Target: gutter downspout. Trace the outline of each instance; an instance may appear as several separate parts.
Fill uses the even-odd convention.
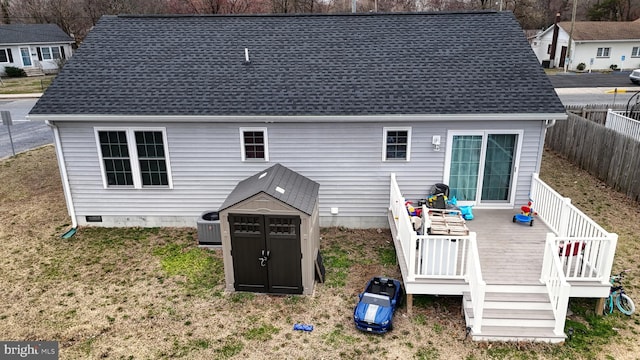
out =
[[[61,236],[67,238],[74,235],[78,226],[75,211],[71,194],[69,182],[64,156],[62,152],[60,137],[58,127],[53,123],[48,120],[45,120],[45,124],[52,128],[54,136],[55,149],[61,175],[63,190],[69,215],[72,222],[72,229]]]
[[[554,126],[556,123],[556,119],[552,119],[550,120],[546,120],[545,123],[545,130],[549,128]]]

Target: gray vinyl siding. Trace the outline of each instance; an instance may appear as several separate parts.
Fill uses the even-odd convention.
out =
[[[532,173],[537,169],[543,122],[527,121],[461,122],[385,123],[271,123],[267,124],[231,123],[220,124],[208,123],[99,123],[98,127],[130,128],[165,127],[174,189],[104,189],[94,133],[94,123],[55,122],[58,126],[74,204],[77,215],[182,217],[189,216],[197,217],[204,210],[217,209],[238,182],[278,162],[320,184],[319,205],[321,217],[330,217],[330,207],[339,207],[339,216],[360,217],[385,217],[388,205],[390,173],[396,173],[400,187],[406,197],[411,199],[424,198],[432,184],[443,181],[444,166],[448,130],[524,129],[524,140],[521,153],[516,205],[527,200]],[[383,131],[384,127],[412,127],[411,161],[382,161]],[[241,161],[240,127],[267,127],[269,161]],[[442,140],[440,151],[434,151],[431,141],[433,135],[440,135]]]

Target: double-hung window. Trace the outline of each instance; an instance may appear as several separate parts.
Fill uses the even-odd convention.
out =
[[[39,59],[40,60],[54,60],[64,58],[64,52],[63,47],[54,46],[52,47],[37,47],[37,51]]]
[[[52,58],[51,52],[51,48],[49,47],[40,47],[41,51],[42,59],[45,60],[51,60]]]
[[[638,47],[632,47],[632,49],[631,56],[634,57],[640,57],[640,46]]]
[[[606,58],[610,57],[610,47],[599,47],[601,48],[597,48],[597,57],[601,57]]]
[[[242,161],[269,161],[267,130],[266,128],[240,128],[241,152]]]
[[[95,129],[97,145],[100,150],[101,164],[104,188],[136,188],[161,187],[172,188],[171,174],[167,149],[166,133],[164,129],[136,129],[128,128],[124,129],[99,128]]]
[[[410,161],[411,132],[411,128],[401,128],[385,127],[383,130],[383,161],[396,160],[401,160]]]

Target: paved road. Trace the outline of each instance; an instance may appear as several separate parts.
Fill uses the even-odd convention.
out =
[[[26,120],[26,116],[30,110],[35,104],[38,99],[13,99],[11,100],[0,100],[0,111],[10,110],[13,121],[13,125],[10,129],[16,153],[24,151],[53,142],[53,137],[51,129],[42,121],[30,121]],[[12,149],[7,126],[3,123],[0,127],[0,160],[12,155]]]
[[[555,75],[549,75],[549,79],[555,88],[574,88],[609,87],[618,88],[622,87],[627,88],[636,88],[640,91],[640,86],[632,84],[628,77],[631,71],[619,71],[621,72],[603,73],[573,73],[569,72],[565,73],[561,72]]]

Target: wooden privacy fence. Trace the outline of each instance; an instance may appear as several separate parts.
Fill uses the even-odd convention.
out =
[[[559,121],[552,127],[547,130],[545,145],[549,148],[565,156],[572,162],[602,180],[615,189],[626,194],[626,195],[637,202],[640,198],[640,142],[597,123],[586,119],[569,112],[568,120],[564,121]]]
[[[599,124],[605,124],[607,113],[609,109],[616,111],[623,111],[627,108],[626,104],[601,104],[579,105],[569,105],[565,106],[567,112],[581,116],[581,117]]]

